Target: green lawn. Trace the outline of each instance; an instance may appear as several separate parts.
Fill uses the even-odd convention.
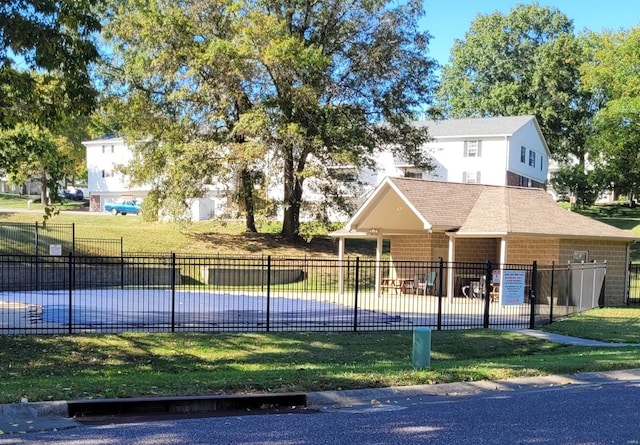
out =
[[[582,214],[624,230],[628,230],[640,236],[640,207],[632,208],[619,204],[602,206],[593,206],[588,209],[579,211]],[[631,258],[632,262],[640,262],[640,243],[635,243],[631,245]]]
[[[139,334],[64,336],[0,336],[0,403],[13,403],[25,398],[31,401],[146,396],[289,391],[311,391],[470,381],[586,371],[601,371],[640,367],[640,347],[604,348],[588,348],[556,344],[510,332],[489,330],[432,331],[431,368],[417,370],[411,366],[412,332],[328,333],[176,334]],[[548,327],[563,332],[596,336],[601,340],[639,341],[632,329],[620,330],[619,325],[632,326],[640,317],[640,308],[595,310]]]
[[[60,213],[49,220],[49,224],[75,224],[75,235],[79,238],[92,238],[123,239],[125,252],[142,252],[211,253],[245,255],[269,254],[276,256],[325,256],[336,257],[338,252],[338,243],[327,237],[327,230],[314,223],[301,223],[301,234],[306,239],[296,243],[289,242],[279,237],[280,223],[260,218],[257,223],[259,234],[245,233],[244,221],[202,221],[182,226],[166,222],[149,222],[135,215],[115,216],[105,213],[97,213],[85,211],[66,211],[74,208],[61,208]],[[11,212],[12,209],[26,209],[27,197],[17,197],[13,195],[0,194],[0,209],[9,209],[0,214],[0,222],[43,223],[42,212]],[[375,240],[348,240],[345,252],[348,255],[370,256],[375,254]],[[69,201],[69,205],[75,202]]]
[[[263,391],[309,391],[436,383],[588,371],[599,371],[640,367],[640,347],[606,348],[584,348],[554,344],[509,332],[489,330],[433,331],[432,367],[418,371],[411,366],[412,332],[237,334],[134,334],[82,336],[0,336],[0,404],[22,400],[64,400],[81,398],[200,394]],[[242,223],[207,221],[181,227],[172,224],[147,222],[138,217],[62,211],[51,223],[76,223],[76,237],[123,238],[127,252],[180,252],[291,255],[337,255],[337,245],[311,225],[307,233],[319,233],[310,243],[288,244],[277,236],[278,225],[268,221],[258,222],[263,234],[244,234]],[[599,309],[544,327],[557,332],[609,341],[640,343],[638,334],[640,309]],[[605,222],[640,233],[640,210],[623,208],[611,215],[593,210],[586,213]],[[41,213],[0,212],[0,222],[42,222]],[[347,252],[361,255],[374,254],[374,243],[361,242],[347,245]],[[26,208],[26,202],[0,195],[0,208]]]

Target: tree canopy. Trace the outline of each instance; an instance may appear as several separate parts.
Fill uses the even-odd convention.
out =
[[[91,36],[101,28],[96,9],[99,2],[87,0],[9,0],[0,4],[0,92],[0,126],[6,126],[19,121],[39,119],[44,123],[59,115],[61,109],[72,110],[79,114],[87,114],[92,108],[96,94],[89,75],[89,65],[97,60],[98,52]],[[44,94],[43,88],[51,90],[53,94]],[[39,76],[39,82],[34,82],[34,76]],[[35,83],[41,84],[39,88],[34,88]]]
[[[92,110],[97,95],[90,77],[90,65],[98,59],[98,52],[92,37],[101,28],[96,6],[101,2],[85,0],[9,0],[0,4],[0,134],[1,146],[0,170],[12,177],[26,179],[37,171],[43,180],[43,187],[54,186],[68,172],[77,171],[79,158],[77,141],[73,144],[73,135],[79,133],[78,122]],[[17,149],[20,157],[14,156]]]
[[[449,62],[442,70],[442,81],[437,94],[439,104],[447,115],[454,117],[475,117],[531,114],[536,116],[553,154],[560,159],[572,154],[583,163],[588,122],[593,113],[593,100],[591,94],[581,88],[580,68],[587,54],[582,40],[574,36],[572,22],[556,8],[542,7],[536,3],[525,5],[519,4],[506,15],[498,12],[487,15],[478,15],[471,25],[463,40],[457,40],[454,44]]]
[[[153,183],[156,197],[167,199],[166,190],[176,191],[182,183],[195,197],[230,168],[240,171],[266,171],[265,158],[279,170],[273,176],[282,184],[284,213],[282,233],[289,238],[297,238],[305,180],[329,173],[327,167],[338,165],[372,166],[374,152],[382,146],[401,153],[417,165],[428,167],[428,161],[419,146],[428,138],[425,130],[411,127],[414,112],[432,99],[434,62],[426,56],[429,36],[416,28],[422,11],[419,1],[397,4],[385,0],[316,2],[309,0],[287,1],[260,0],[188,1],[178,3],[157,1],[120,1],[109,23],[106,35],[115,52],[107,78],[120,115],[128,116],[124,129],[135,150],[137,162],[129,172],[136,181]]]
[[[582,70],[585,86],[601,99],[604,105],[593,120],[591,136],[589,140],[591,159],[607,183],[613,183],[617,191],[633,196],[637,196],[640,183],[640,103],[640,80],[638,75],[640,38],[640,28],[636,28],[627,31],[611,32],[591,36],[594,52],[591,61],[583,65]]]

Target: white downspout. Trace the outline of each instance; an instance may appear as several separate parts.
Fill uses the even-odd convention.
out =
[[[343,296],[344,292],[344,274],[343,265],[345,246],[345,238],[340,236],[339,241],[339,255],[338,270],[339,278],[338,276],[339,284],[339,295]]]

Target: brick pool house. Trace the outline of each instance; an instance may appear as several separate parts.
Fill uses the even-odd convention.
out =
[[[339,256],[344,257],[345,238],[368,238],[377,240],[376,257],[381,260],[383,240],[390,240],[390,261],[428,261],[442,258],[448,262],[483,262],[488,260],[495,264],[565,264],[573,261],[606,262],[606,305],[623,305],[628,291],[628,269],[630,245],[640,238],[631,233],[562,208],[541,188],[510,187],[387,177],[377,187],[344,227],[331,235],[339,240]],[[446,295],[453,295],[453,277],[445,285]],[[378,273],[375,286],[379,289],[381,278]]]

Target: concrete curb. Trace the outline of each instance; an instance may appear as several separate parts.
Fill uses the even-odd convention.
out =
[[[442,384],[318,392],[302,393],[224,395],[212,396],[166,397],[149,398],[37,402],[0,405],[0,434],[14,434],[41,431],[49,431],[78,427],[79,423],[69,418],[70,406],[76,405],[75,409],[85,404],[90,413],[133,414],[149,414],[145,409],[152,409],[151,413],[158,413],[158,407],[162,407],[164,413],[183,413],[211,412],[213,404],[219,409],[233,409],[242,406],[284,405],[292,404],[318,410],[333,410],[377,406],[389,404],[395,399],[405,402],[412,399],[420,399],[424,397],[457,397],[492,392],[547,389],[558,388],[568,385],[598,385],[624,381],[640,381],[640,368],[616,371],[583,373],[571,375],[555,375],[536,377],[526,377],[495,381],[461,382]]]
[[[66,401],[54,401],[50,402],[32,402],[13,404],[0,404],[0,418],[24,419],[41,418],[59,417],[62,418],[68,417],[68,406]]]
[[[573,375],[555,375],[535,377],[525,377],[494,381],[463,382],[429,385],[421,385],[373,389],[313,392],[307,394],[307,407],[313,409],[336,409],[384,403],[396,399],[409,399],[427,397],[445,397],[466,396],[495,391],[537,390],[547,388],[556,388],[568,385],[589,385],[604,384],[622,381],[640,381],[640,368],[636,369],[606,372],[581,373]]]

